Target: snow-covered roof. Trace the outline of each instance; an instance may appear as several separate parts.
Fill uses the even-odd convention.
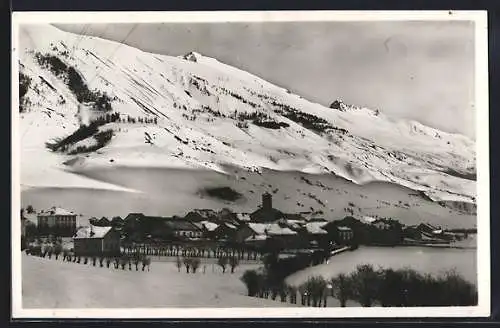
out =
[[[236,226],[230,223],[226,222],[222,223],[229,228],[232,229],[236,230],[237,228]]]
[[[213,222],[207,221],[201,221],[203,222],[199,222],[203,225],[203,227],[209,231],[214,231],[218,226],[219,225]]]
[[[196,226],[192,222],[180,219],[172,219],[170,220],[165,220],[164,224],[173,230],[177,230],[198,231],[201,229]]]
[[[283,223],[292,228],[293,229],[299,229],[304,226],[305,222],[306,221],[298,220],[283,220]]]
[[[205,227],[203,223],[201,222],[190,222],[198,228],[201,229]]]
[[[305,227],[308,233],[313,234],[327,234],[327,231],[323,230],[322,227],[326,225],[327,222],[318,222],[314,221],[316,222],[309,222],[305,224]]]
[[[391,224],[387,221],[383,219],[377,219],[374,221],[370,223],[372,224],[376,224],[380,225],[381,224],[385,225],[389,225]]]
[[[348,227],[344,226],[339,226],[336,228],[340,231],[352,231],[352,229]]]
[[[434,231],[435,230],[439,230],[439,228],[435,226],[430,224],[431,223],[422,223],[418,226],[420,227],[424,227]]]
[[[266,235],[254,235],[245,239],[245,242],[259,241],[263,241],[268,239],[270,237]]]
[[[299,224],[301,225],[305,223],[305,221],[303,220],[297,220],[290,219],[286,220],[287,223],[294,224]]]
[[[34,213],[24,213],[24,219],[25,219],[29,222],[35,224],[37,224],[38,220],[37,222],[37,215]]]
[[[104,238],[104,236],[113,228],[111,227],[87,226],[79,229],[78,229],[74,237],[74,239],[97,239]]]
[[[376,221],[376,219],[372,217],[368,216],[364,216],[363,219],[364,221],[368,223],[372,223]]]
[[[264,235],[292,235],[297,234],[296,232],[287,227],[282,227],[276,223],[271,223],[267,224],[263,223],[248,223],[249,227],[257,234]]]
[[[317,217],[312,217],[308,219],[308,222],[328,222],[325,218]]]
[[[76,217],[76,213],[73,212],[59,207],[51,207],[51,208],[47,210],[43,210],[37,215],[40,216],[50,216],[54,215],[59,216],[71,216],[75,215]]]
[[[250,222],[252,223],[248,223],[249,228],[255,232],[257,234],[261,235],[265,235],[266,227],[269,225],[267,224],[260,223],[256,223]]]
[[[243,221],[251,221],[250,215],[247,213],[237,213],[236,216],[238,220]]]
[[[206,219],[217,216],[217,212],[215,210],[211,209],[195,209],[186,214],[186,218],[188,216],[197,215],[201,217]]]

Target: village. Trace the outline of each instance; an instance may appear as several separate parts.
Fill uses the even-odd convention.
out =
[[[257,260],[265,254],[274,253],[284,258],[300,254],[309,254],[312,263],[322,263],[335,253],[354,249],[359,245],[396,246],[401,245],[446,245],[467,235],[445,231],[428,223],[410,226],[405,226],[395,219],[375,218],[366,217],[359,220],[351,216],[336,220],[329,220],[316,213],[285,213],[273,207],[271,194],[263,193],[261,206],[252,213],[235,213],[228,209],[217,211],[210,209],[202,209],[192,210],[184,216],[163,217],[151,216],[141,213],[131,213],[124,218],[90,218],[88,226],[77,227],[77,214],[68,210],[56,207],[36,213],[30,209],[22,211],[22,233],[23,249],[34,244],[52,243],[57,239],[65,241],[64,248],[74,252],[76,256],[117,256],[123,254],[139,254],[151,256],[191,256],[205,258],[216,258],[224,256],[236,256],[241,260]]]
[[[260,207],[252,213],[235,213],[228,209],[217,211],[210,209],[192,210],[182,217],[177,216],[169,217],[149,216],[142,213],[130,213],[124,218],[91,218],[87,226],[77,226],[77,213],[61,208],[55,207],[37,212],[30,206],[21,211],[22,225],[22,249],[27,255],[56,260],[60,257],[63,262],[70,262],[122,272],[136,271],[148,274],[153,261],[163,272],[166,262],[171,262],[178,273],[184,272],[189,275],[200,273],[209,280],[225,272],[234,285],[234,274],[239,266],[249,269],[235,276],[247,287],[247,296],[305,306],[325,307],[333,302],[345,307],[349,299],[364,306],[370,306],[370,302],[364,304],[365,291],[355,285],[367,279],[367,274],[377,281],[382,297],[378,302],[384,302],[383,281],[391,269],[376,270],[370,265],[360,265],[349,275],[338,275],[326,280],[320,276],[310,277],[298,287],[287,283],[287,278],[296,273],[321,264],[328,264],[332,257],[344,252],[355,251],[361,246],[396,247],[409,246],[452,247],[476,231],[467,229],[448,231],[427,223],[407,227],[395,219],[365,217],[358,220],[352,216],[329,221],[318,213],[285,213],[273,207],[272,194],[264,193]],[[446,297],[442,300],[436,296],[414,296],[406,301],[408,305],[417,304],[447,304],[451,302],[461,305],[476,302],[474,287],[460,277],[447,275],[429,278],[407,268],[395,272],[414,290],[421,290],[425,284],[442,283],[447,289]],[[457,293],[466,291],[470,295],[464,300],[456,301]],[[460,287],[448,287],[454,280],[459,279]],[[393,306],[401,306],[401,300],[397,297]],[[412,282],[403,279],[414,276],[416,280]]]

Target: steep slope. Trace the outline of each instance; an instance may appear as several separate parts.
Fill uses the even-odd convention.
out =
[[[22,182],[23,186],[52,187],[79,187],[126,190],[131,191],[117,183],[109,184],[77,174],[98,167],[144,167],[209,169],[229,173],[224,169],[227,164],[258,172],[262,168],[280,171],[297,171],[316,174],[331,173],[358,184],[380,181],[389,182],[420,191],[433,200],[475,203],[475,143],[464,136],[446,133],[411,121],[394,120],[377,111],[342,104],[341,109],[334,109],[310,102],[251,74],[196,53],[175,57],[147,53],[116,42],[64,32],[53,26],[22,26],[20,37],[20,72],[31,79],[28,90],[21,100],[23,110],[21,114]],[[76,133],[81,123],[99,122]]]

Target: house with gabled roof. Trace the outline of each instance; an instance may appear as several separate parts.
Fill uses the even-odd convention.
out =
[[[72,236],[76,230],[76,222],[77,214],[73,212],[60,207],[52,207],[48,209],[40,211],[37,215],[38,225],[39,229],[44,232],[52,233],[59,236]]]
[[[128,234],[134,236],[134,239],[140,239],[149,236],[162,239],[169,239],[173,237],[182,239],[191,238],[201,238],[203,233],[203,228],[197,226],[192,222],[180,217],[166,217],[145,215],[142,213],[131,213],[125,218],[124,222],[123,231]]]
[[[218,216],[218,214],[215,210],[211,209],[196,209],[187,213],[184,217],[184,219],[193,222],[210,221],[217,220]]]
[[[111,227],[105,227],[89,225],[89,226],[79,228],[73,237],[74,251],[76,256],[89,256],[112,255],[120,255],[120,233]]]
[[[203,229],[199,227],[191,222],[183,219],[175,219],[171,218],[173,219],[168,219],[164,221],[164,225],[167,226],[174,236],[182,239],[186,239],[201,238],[203,235]]]
[[[275,244],[276,245],[281,245],[281,247],[294,247],[301,239],[298,233],[285,225],[281,225],[277,223],[259,223],[251,222],[242,227],[241,226],[236,234],[237,238],[236,239],[242,242],[249,242],[260,241],[261,244],[265,240],[267,245]]]
[[[227,222],[221,222],[213,232],[213,238],[217,239],[218,240],[231,240],[231,241],[235,239],[238,228],[237,226],[231,223]]]
[[[251,218],[249,213],[236,213],[236,220],[240,222],[240,223],[249,222],[251,221]]]

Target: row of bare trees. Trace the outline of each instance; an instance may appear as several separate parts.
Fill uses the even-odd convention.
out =
[[[266,272],[258,272],[254,270],[246,270],[241,279],[245,283],[249,296],[276,299],[278,295],[282,302],[287,302],[287,297],[290,303],[297,304],[298,294],[300,298],[300,304],[304,306],[326,307],[328,298],[333,297],[339,301],[341,307],[345,307],[348,301],[354,301],[364,307],[378,306],[389,307],[434,306],[468,306],[477,305],[477,289],[475,285],[467,281],[454,271],[449,271],[437,276],[422,274],[410,268],[398,269],[387,269],[381,268],[376,270],[370,265],[359,265],[355,271],[350,274],[340,274],[328,280],[320,276],[310,278],[304,283],[297,287],[282,282],[278,284],[273,284]]]
[[[132,253],[139,252],[147,255],[156,256],[194,257],[205,258],[218,258],[225,257],[229,258],[234,257],[241,261],[247,260],[250,261],[255,261],[260,259],[261,255],[259,252],[252,250],[245,250],[233,248],[219,247],[189,247],[178,245],[161,246],[147,245],[125,245],[124,248],[125,253]]]
[[[183,266],[186,268],[186,273],[196,273],[198,268],[200,267],[201,262],[200,258],[190,257],[181,258],[177,256],[175,264],[180,273]],[[234,256],[229,257],[227,256],[223,256],[217,259],[217,264],[222,270],[223,275],[229,266],[230,272],[234,273],[236,268],[239,264],[239,258]],[[205,268],[204,271],[205,274]]]
[[[127,268],[131,271],[134,265],[135,271],[139,271],[139,266],[141,266],[141,271],[150,270],[151,259],[146,256],[138,254],[129,255],[123,254],[119,256],[92,255],[86,256],[77,255],[72,251],[67,249],[63,249],[60,244],[56,244],[53,246],[29,246],[26,250],[26,254],[51,259],[53,254],[56,260],[62,255],[62,262],[82,263],[86,265],[91,263],[94,266],[105,267],[110,268],[112,264],[115,269],[121,268],[123,271]]]

